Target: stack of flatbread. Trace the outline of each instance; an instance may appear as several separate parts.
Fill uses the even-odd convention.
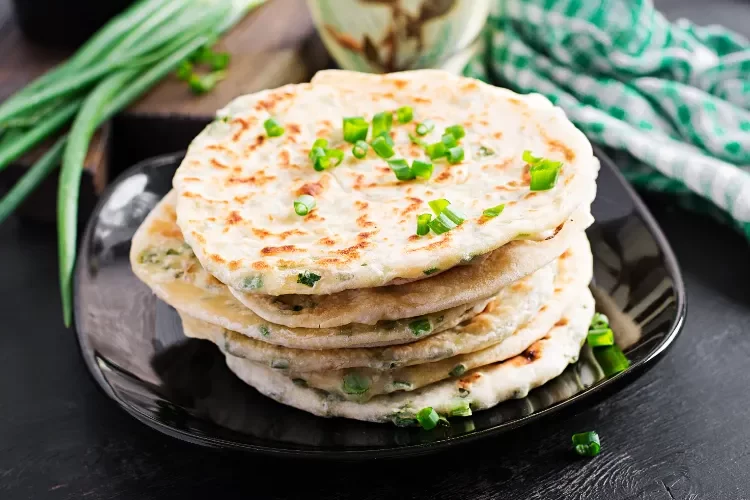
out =
[[[376,422],[413,423],[419,411],[429,407],[442,417],[464,416],[519,396],[559,375],[578,356],[595,308],[588,286],[592,276],[592,256],[584,230],[591,224],[590,205],[595,195],[598,164],[587,139],[543,96],[516,93],[438,71],[424,70],[383,75],[338,71],[320,71],[311,83],[287,86],[237,98],[217,113],[217,119],[194,140],[173,180],[173,189],[147,217],[132,241],[131,262],[136,275],[180,314],[186,336],[210,340],[225,354],[228,367],[246,383],[275,400],[321,416],[338,416]],[[344,117],[362,117],[368,124],[378,113],[381,130],[385,113],[393,117],[386,129],[394,154],[386,159],[370,146],[363,159],[355,157],[343,130]],[[418,215],[441,216],[434,200],[446,200],[460,221],[417,235]],[[457,124],[462,131],[453,134],[464,158],[429,158],[427,150]],[[314,169],[313,143],[321,138],[344,155],[340,164]],[[431,176],[399,179],[389,160],[432,163]],[[556,167],[556,178],[532,189],[539,161]],[[302,216],[294,208],[301,196],[315,199],[314,207]],[[269,135],[268,123],[284,128]]]

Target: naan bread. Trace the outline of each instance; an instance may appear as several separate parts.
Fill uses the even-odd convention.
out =
[[[379,75],[340,71],[319,74],[313,83],[290,85],[237,98],[217,113],[219,118],[194,139],[172,182],[178,194],[177,219],[186,241],[209,273],[236,290],[263,295],[321,294],[386,285],[397,280],[422,279],[433,269],[446,270],[476,256],[486,254],[514,240],[536,237],[563,224],[594,188],[597,166],[590,143],[560,110],[540,95],[527,96],[434,69]],[[397,158],[425,159],[424,150],[408,139],[419,121],[433,120],[436,128],[422,139],[436,143],[447,126],[462,124],[467,134],[460,140],[466,159],[455,166],[440,159],[430,180],[398,181],[386,162],[370,150],[365,160],[354,159],[342,137],[342,118],[359,115],[370,121],[375,113],[406,105],[413,107],[414,121],[401,125],[395,119],[391,133]],[[445,197],[467,215],[464,223],[443,235],[415,236],[416,214],[430,212],[428,201]],[[528,166],[522,159],[523,150],[564,163],[554,189],[530,192]],[[307,154],[317,136],[347,152],[340,166],[321,172],[315,171]],[[295,214],[292,202],[303,193],[317,198],[317,207],[303,218]],[[262,124],[272,116],[286,128],[282,137],[268,137]],[[483,217],[483,210],[504,202],[505,211],[496,218]]]
[[[442,416],[450,417],[456,412],[465,412],[467,407],[474,411],[489,408],[505,400],[525,397],[530,390],[543,384],[557,376],[571,363],[577,360],[594,312],[594,302],[589,292],[582,299],[582,303],[565,314],[559,323],[543,338],[535,342],[521,354],[506,360],[469,371],[459,378],[454,378],[431,384],[416,390],[377,396],[366,402],[357,402],[340,399],[323,391],[307,387],[294,381],[280,372],[266,366],[230,355],[226,355],[227,365],[239,378],[265,395],[281,403],[324,417],[341,417],[374,422],[391,422],[401,425],[412,423],[416,413],[422,408],[431,407]]]
[[[586,237],[581,234],[573,247],[556,261],[557,272],[554,282],[542,291],[532,294],[524,292],[532,275],[505,289],[489,303],[482,313],[455,327],[411,343],[396,346],[362,349],[355,348],[323,350],[289,349],[272,345],[192,319],[186,311],[181,311],[185,335],[211,340],[227,353],[271,366],[288,373],[295,372],[334,370],[359,367],[386,370],[432,362],[481,350],[504,341],[520,328],[536,318],[542,317],[544,324],[550,326],[560,318],[566,305],[573,303],[591,280],[592,258]]]
[[[235,297],[247,307],[270,322],[291,327],[334,327],[352,323],[369,324],[406,317],[423,315],[492,297],[503,288],[537,270],[561,255],[593,220],[587,204],[572,215],[563,225],[558,232],[545,241],[521,240],[512,242],[486,255],[484,259],[470,265],[454,267],[445,272],[429,278],[404,284],[344,291],[324,296],[302,295],[267,296],[240,292],[230,288]]]

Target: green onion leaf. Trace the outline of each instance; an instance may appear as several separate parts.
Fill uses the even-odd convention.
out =
[[[542,191],[551,189],[555,186],[563,163],[532,155],[530,151],[526,149],[522,156],[523,160],[529,164],[530,168],[529,172],[531,177],[530,188],[531,191]]]
[[[336,166],[340,164],[343,160],[344,156],[344,151],[337,149],[334,148],[326,150],[326,155],[331,161],[331,166]]]
[[[352,153],[354,157],[358,159],[364,159],[370,146],[366,142],[362,140],[358,140],[355,144],[352,149]]]
[[[420,146],[423,148],[427,148],[428,147],[427,143],[418,137],[411,133],[409,133],[408,136],[411,142]]]
[[[460,145],[455,147],[451,148],[447,151],[447,156],[449,163],[454,164],[461,162],[464,158],[464,150]]]
[[[307,271],[302,272],[304,273],[299,273],[298,276],[297,283],[303,284],[309,287],[313,287],[317,281],[321,280],[321,276],[314,273]]]
[[[210,73],[201,75],[201,74],[192,73],[188,80],[188,84],[192,92],[198,95],[206,93],[212,90],[219,82],[225,78],[226,74],[224,71],[215,71]],[[283,127],[279,127],[282,131],[276,135],[283,135]]]
[[[446,127],[445,132],[452,135],[456,140],[459,140],[465,136],[465,130],[463,126],[461,125],[453,125],[455,126]]]
[[[589,330],[587,336],[588,344],[592,347],[610,346],[614,345],[614,340],[613,331],[608,328],[602,329]]]
[[[189,81],[193,73],[193,65],[188,61],[186,60],[181,62],[176,71],[176,75],[179,80],[184,81]]]
[[[325,156],[325,150],[328,146],[328,140],[321,138],[319,138],[314,141],[309,154],[309,159],[314,160],[316,156]]]
[[[316,205],[316,201],[312,196],[308,195],[302,195],[294,201],[294,210],[297,215],[304,216],[308,214]]]
[[[444,233],[456,227],[456,224],[452,221],[443,213],[442,213],[431,221],[429,225],[433,232],[439,235]]]
[[[284,128],[280,125],[278,121],[273,118],[268,118],[264,123],[264,127],[266,132],[269,137],[276,137],[281,136],[284,132]]]
[[[424,275],[428,276],[435,273],[439,271],[440,269],[436,267],[432,267],[423,271]],[[440,322],[443,320],[443,316],[437,317],[437,321]],[[431,215],[429,214],[423,214],[426,215]]]
[[[610,345],[612,346],[600,347],[593,349],[595,357],[604,372],[606,377],[622,372],[630,366],[630,362],[617,345]]]
[[[544,158],[540,157],[537,157],[532,155],[531,151],[527,150],[525,150],[522,155],[522,158],[527,164],[532,165],[539,163]]]
[[[480,157],[484,157],[493,155],[495,154],[494,150],[485,146],[480,146],[476,153],[476,156]]]
[[[369,378],[356,372],[351,372],[344,375],[342,388],[345,393],[350,394],[362,394],[368,391],[370,386],[370,382]]]
[[[417,226],[416,235],[423,236],[428,234],[430,229],[429,226],[432,217],[430,213],[426,213],[417,216]]]
[[[361,140],[365,140],[369,129],[369,125],[363,117],[345,117],[343,120],[343,133],[345,141],[353,144]]]
[[[483,211],[483,215],[487,217],[496,217],[500,215],[503,211],[505,207],[505,204],[502,204],[486,209]]]
[[[417,125],[416,129],[416,133],[421,136],[423,136],[431,132],[435,127],[435,123],[431,120],[426,120]]]
[[[433,170],[433,164],[431,163],[415,160],[414,160],[411,167],[412,173],[416,177],[427,180],[432,176]]]
[[[220,53],[214,53],[211,59],[210,63],[212,70],[217,71],[226,69],[229,65],[230,60],[231,56],[228,52],[222,52]]]
[[[409,106],[404,106],[397,109],[397,118],[400,123],[404,124],[410,122],[413,118],[413,109]]]
[[[372,122],[372,137],[375,138],[384,133],[388,133],[392,129],[392,124],[393,116],[391,112],[381,112],[374,115]]]
[[[405,159],[396,159],[394,160],[387,160],[388,165],[394,172],[398,180],[405,181],[414,179],[414,174]]]
[[[440,214],[446,207],[450,205],[450,202],[446,199],[442,198],[444,199],[440,199],[429,201],[428,204],[433,211],[436,216]]]
[[[449,373],[449,375],[453,377],[459,377],[463,375],[466,371],[466,366],[462,364],[457,364]]]
[[[319,171],[325,170],[331,166],[331,158],[328,157],[325,150],[322,148],[314,148],[311,153],[313,156],[313,164],[314,170]]]
[[[435,160],[441,158],[445,156],[447,150],[445,146],[442,142],[437,142],[426,146],[425,150],[430,159]]]
[[[416,414],[416,418],[419,424],[422,428],[426,430],[430,430],[436,427],[439,420],[439,416],[432,407],[427,407],[422,409]]]
[[[600,440],[598,434],[594,431],[574,434],[572,437],[572,443],[577,454],[581,456],[593,457],[599,454],[601,449]]]
[[[394,154],[394,150],[392,146],[388,144],[386,137],[388,136],[379,135],[372,141],[371,145],[373,149],[379,157],[386,159],[392,157]]]
[[[452,408],[449,412],[450,416],[472,416],[472,411],[470,405],[467,401],[461,401],[458,405]]]
[[[441,138],[441,142],[445,145],[446,149],[455,148],[458,144],[455,137],[451,134],[445,133]]]
[[[596,312],[593,317],[589,329],[594,330],[600,329],[609,328],[609,320],[607,316],[601,313]]]
[[[458,225],[465,221],[465,215],[456,207],[452,205],[448,205],[448,206],[444,208],[440,215],[444,215],[454,223]]]
[[[424,333],[429,333],[432,329],[431,323],[428,318],[424,317],[410,322],[408,326],[412,333],[416,336],[418,336]]]

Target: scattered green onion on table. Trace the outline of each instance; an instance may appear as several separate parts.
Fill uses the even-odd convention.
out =
[[[143,94],[186,61],[196,58],[216,71],[223,71],[228,63],[227,55],[213,53],[210,49],[220,35],[236,24],[250,10],[264,0],[140,0],[111,20],[94,35],[68,60],[40,77],[0,104],[0,171],[34,147],[72,122],[70,130],[59,137],[52,147],[38,160],[0,200],[0,223],[8,217],[23,201],[58,165],[62,164],[58,189],[58,238],[60,282],[64,321],[68,327],[72,320],[71,284],[77,245],[77,215],[80,181],[87,151],[93,135],[97,128]],[[202,81],[206,88],[216,82]]]

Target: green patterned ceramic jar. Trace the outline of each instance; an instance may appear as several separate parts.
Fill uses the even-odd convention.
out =
[[[328,50],[341,68],[360,71],[377,73],[426,68],[441,68],[458,73],[478,48],[478,38],[487,18],[491,0],[307,0],[314,22]]]

